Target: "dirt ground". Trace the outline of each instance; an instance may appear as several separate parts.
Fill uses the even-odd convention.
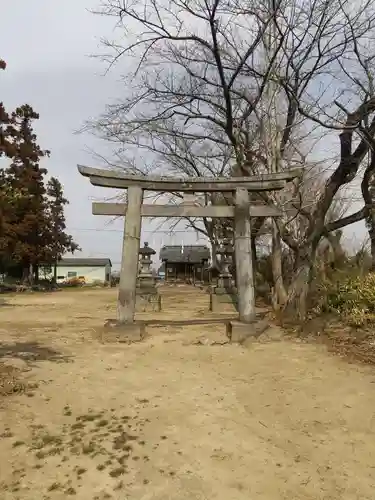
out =
[[[328,353],[325,347],[289,340],[254,343],[247,348],[224,344],[224,325],[151,328],[149,338],[136,345],[101,345],[96,337],[105,319],[115,317],[116,289],[66,291],[47,294],[23,294],[6,298],[7,305],[0,308],[0,361],[19,370],[23,380],[31,384],[31,389],[8,397],[0,397],[0,488],[2,500],[78,499],[233,500],[327,499],[354,500],[375,499],[375,374],[372,368],[351,364]],[[208,296],[195,288],[164,288],[163,292],[163,312],[152,315],[178,319],[208,316]],[[203,336],[218,339],[217,345],[195,345],[194,340]]]

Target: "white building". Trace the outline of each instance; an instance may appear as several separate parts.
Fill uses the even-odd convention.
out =
[[[89,284],[111,282],[111,269],[112,267],[111,260],[107,258],[64,258],[57,263],[57,284],[71,279],[78,278]],[[54,272],[53,266],[40,266],[39,271],[39,275],[41,279],[49,279],[53,278]]]

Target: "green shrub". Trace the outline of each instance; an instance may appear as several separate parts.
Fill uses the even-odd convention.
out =
[[[327,312],[339,314],[347,322],[352,326],[361,327],[375,322],[375,273],[369,273],[363,276],[349,277],[335,283],[327,283],[321,286],[321,301],[318,308],[320,312]]]

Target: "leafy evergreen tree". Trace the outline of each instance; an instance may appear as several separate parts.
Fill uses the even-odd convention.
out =
[[[73,237],[65,232],[66,230],[66,225],[64,211],[64,207],[70,202],[64,197],[62,185],[57,178],[53,177],[48,182],[46,192],[48,199],[47,206],[47,210],[49,225],[49,238],[50,240],[47,251],[46,262],[54,264],[54,280],[55,282],[57,277],[56,275],[57,263],[61,258],[64,253],[69,252],[73,253],[77,250],[80,250],[79,246],[73,241]]]
[[[51,178],[46,187],[45,181],[46,169],[40,166],[40,161],[49,155],[49,151],[42,150],[37,142],[37,137],[33,130],[33,122],[40,117],[29,104],[23,105],[10,114],[5,109],[4,105],[0,101],[0,156],[7,156],[11,163],[5,168],[0,168],[0,272],[19,266],[24,279],[32,279],[32,270],[37,279],[38,273],[38,265],[42,262],[53,264],[66,252],[73,252],[80,248],[66,232],[64,208],[68,201],[64,198],[62,186],[56,178]],[[0,69],[5,69],[6,63],[0,59]]]
[[[44,259],[45,245],[45,236],[48,231],[48,220],[46,214],[46,204],[44,178],[47,170],[39,166],[40,159],[50,153],[42,150],[36,141],[37,137],[33,131],[32,124],[33,120],[38,119],[39,115],[28,105],[24,105],[12,113],[12,118],[18,129],[18,135],[15,141],[16,149],[10,165],[7,170],[12,191],[20,193],[10,223],[12,228],[8,233],[8,248],[12,253],[12,259],[22,265],[24,278],[32,279],[32,268],[37,275],[37,264]]]

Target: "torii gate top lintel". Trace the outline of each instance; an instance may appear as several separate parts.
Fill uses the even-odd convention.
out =
[[[239,187],[245,188],[249,191],[272,191],[284,189],[286,183],[300,177],[302,173],[302,169],[293,169],[288,171],[269,174],[256,175],[247,177],[193,177],[181,178],[161,176],[147,176],[135,175],[116,170],[102,169],[78,165],[78,170],[80,174],[90,179],[91,185],[121,189],[127,189],[133,186],[139,186],[144,190],[164,192],[234,192]]]

